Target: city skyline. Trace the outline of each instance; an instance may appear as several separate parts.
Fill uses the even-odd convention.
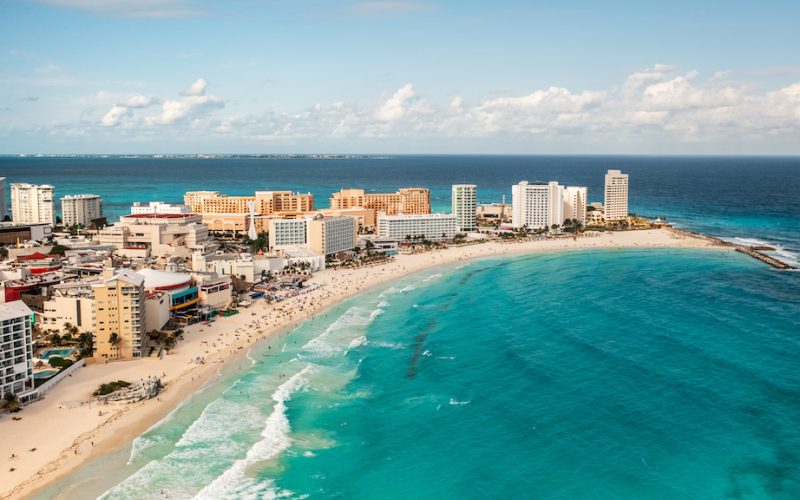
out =
[[[758,6],[713,2],[645,6],[577,1],[555,7],[525,3],[379,1],[375,2],[226,3],[224,7],[208,2],[185,0],[118,1],[102,4],[81,0],[44,0],[33,2],[8,1],[0,5],[0,66],[0,153],[307,153],[720,154],[800,154],[800,65],[793,63],[799,40],[793,25],[800,8],[788,2],[772,2]]]

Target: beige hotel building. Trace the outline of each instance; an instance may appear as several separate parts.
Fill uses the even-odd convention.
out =
[[[425,188],[403,188],[395,193],[367,193],[362,189],[343,189],[333,194],[330,199],[330,208],[338,210],[360,207],[370,209],[390,215],[405,214],[414,215],[431,213],[430,196],[429,190]]]
[[[94,358],[100,360],[129,359],[141,357],[143,337],[145,332],[144,306],[145,294],[143,276],[128,269],[113,270],[105,269],[103,276],[103,281],[92,286],[94,298],[93,310],[94,322]],[[110,342],[110,338],[115,332],[120,340],[116,346]]]

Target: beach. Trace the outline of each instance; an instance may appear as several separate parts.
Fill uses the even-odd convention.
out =
[[[4,454],[0,458],[0,498],[23,497],[66,475],[90,459],[125,446],[204,385],[216,377],[222,368],[236,362],[254,343],[286,334],[302,322],[353,295],[395,279],[436,266],[481,258],[502,257],[531,253],[589,249],[638,248],[716,248],[723,252],[734,249],[665,228],[661,229],[608,233],[577,238],[564,238],[519,242],[501,242],[475,243],[422,253],[398,256],[388,264],[354,269],[328,270],[316,273],[308,283],[307,291],[278,304],[257,302],[237,315],[220,319],[210,324],[197,324],[186,328],[183,341],[168,355],[161,358],[90,365],[77,371],[50,391],[44,399],[25,408],[16,422],[5,414],[0,421],[0,441],[4,443]],[[150,376],[158,376],[166,386],[158,398],[131,404],[105,405],[90,402],[92,391],[102,383],[117,380],[135,381]],[[203,364],[191,362],[199,357],[205,359]]]

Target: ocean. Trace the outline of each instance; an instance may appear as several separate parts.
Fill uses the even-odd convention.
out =
[[[93,461],[41,493],[39,498],[474,498],[611,499],[800,498],[800,273],[776,270],[741,254],[710,250],[631,250],[581,251],[484,260],[425,271],[352,298],[268,344],[259,345],[126,448]],[[331,191],[356,185],[375,191],[415,185],[431,187],[436,210],[447,210],[450,182],[477,182],[480,202],[498,201],[518,180],[551,180],[589,187],[590,199],[599,201],[604,170],[617,167],[631,174],[631,208],[640,214],[665,216],[681,226],[725,237],[771,242],[788,259],[796,259],[800,244],[800,158],[502,157],[399,157],[379,160],[0,160],[0,177],[55,184],[60,193],[94,192],[107,198],[110,213],[134,200],[177,201],[184,190],[204,188],[239,194],[272,187],[314,192],[321,206]]]
[[[190,190],[214,190],[233,195],[251,194],[256,190],[284,189],[313,193],[317,207],[327,207],[330,194],[343,188],[360,187],[373,192],[392,192],[402,187],[428,187],[431,191],[434,211],[450,211],[450,186],[455,183],[474,183],[478,185],[478,201],[482,203],[499,202],[504,195],[511,202],[511,185],[523,180],[536,181],[556,180],[565,185],[587,186],[590,201],[602,201],[605,170],[615,168],[630,174],[630,210],[646,216],[663,216],[677,225],[732,239],[743,238],[755,243],[767,243],[777,247],[780,258],[797,262],[800,247],[800,157],[664,157],[642,156],[401,156],[357,159],[267,159],[45,158],[0,156],[0,176],[11,182],[49,183],[55,186],[58,197],[68,194],[93,193],[103,197],[105,211],[111,221],[128,212],[132,201],[151,201],[182,202],[183,194]]]

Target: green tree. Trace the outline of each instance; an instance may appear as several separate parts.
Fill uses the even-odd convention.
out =
[[[77,340],[81,358],[87,358],[93,356],[93,335],[89,332],[83,332],[78,336]]]
[[[115,332],[109,336],[109,342],[111,345],[115,350],[116,356],[119,357],[119,351],[120,339],[119,335]]]
[[[0,259],[4,260],[8,258],[9,254],[8,250],[5,246],[1,246],[3,247],[0,247]]]
[[[3,404],[3,409],[11,413],[21,411],[21,404],[16,394],[9,392],[4,395]]]

